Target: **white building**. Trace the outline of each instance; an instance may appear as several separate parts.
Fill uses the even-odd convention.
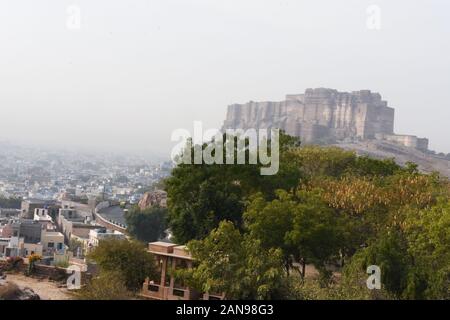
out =
[[[37,207],[34,211],[34,219],[35,221],[46,222],[53,222],[52,217],[47,213],[49,213],[48,209],[38,208]]]
[[[43,256],[52,256],[56,253],[57,254],[64,254],[66,251],[66,246],[64,243],[64,236],[62,233],[53,231],[42,230],[41,236],[41,240],[40,244],[42,245],[43,250]]]
[[[89,235],[89,240],[88,245],[89,247],[93,247],[98,246],[99,241],[107,239],[117,239],[121,240],[126,239],[126,236],[122,233],[118,231],[108,230],[104,228],[98,228],[100,229],[96,229],[90,230]]]
[[[15,237],[0,239],[0,251],[1,249],[0,255],[4,257],[26,257],[32,254],[42,255],[43,251],[43,246],[39,243],[26,243],[22,237],[13,236]]]

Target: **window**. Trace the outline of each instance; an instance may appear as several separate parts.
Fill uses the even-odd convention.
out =
[[[48,244],[48,248],[54,248],[54,243],[50,242]]]
[[[173,289],[173,295],[179,297],[184,297],[185,293],[185,291],[183,290],[177,289]]]
[[[157,292],[159,292],[159,286],[150,284],[148,286],[148,291]]]

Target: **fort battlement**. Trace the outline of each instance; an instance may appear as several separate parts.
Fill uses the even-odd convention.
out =
[[[294,136],[299,136],[304,143],[336,142],[341,141],[375,139],[383,139],[425,151],[428,147],[428,140],[406,135],[398,136],[394,134],[394,109],[388,106],[379,93],[374,93],[369,90],[364,90],[349,92],[340,92],[334,89],[322,88],[308,89],[302,94],[289,94],[284,101],[249,102],[244,104],[234,104],[229,106],[224,124],[224,129],[251,129],[279,128]]]

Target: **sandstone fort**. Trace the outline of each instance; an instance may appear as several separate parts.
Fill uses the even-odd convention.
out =
[[[317,88],[315,89],[308,89],[302,94],[287,95],[284,101],[274,102],[270,101],[262,102],[255,102],[251,101],[245,104],[234,104],[229,106],[224,124],[224,129],[254,129],[278,128],[283,130],[290,135],[299,136],[304,143],[324,143],[328,144],[340,142],[352,142],[368,140],[386,141],[423,151],[428,151],[428,139],[409,135],[394,134],[394,109],[385,102],[379,93],[374,93],[369,90],[363,90],[351,92],[340,92],[333,89]]]

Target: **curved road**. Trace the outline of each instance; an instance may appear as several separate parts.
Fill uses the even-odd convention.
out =
[[[109,221],[110,220],[114,221],[123,225],[126,225],[126,223],[124,215],[124,210],[118,205],[116,206],[112,206],[101,210],[97,213],[100,215],[105,219]]]

